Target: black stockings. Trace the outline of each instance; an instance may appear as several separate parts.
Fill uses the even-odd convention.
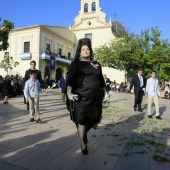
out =
[[[78,132],[81,144],[82,149],[83,149],[87,147],[87,126],[86,125],[82,125],[78,124]]]
[[[87,140],[88,142],[87,137],[87,132],[95,125],[93,124],[88,124],[84,125],[76,124],[76,125],[78,132],[81,144],[82,149],[85,149],[83,148],[87,147]]]

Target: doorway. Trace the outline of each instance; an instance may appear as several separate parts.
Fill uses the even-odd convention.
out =
[[[63,72],[63,69],[59,67],[56,69],[56,82],[58,82],[62,76]]]
[[[46,66],[45,69],[44,75],[44,79],[46,79],[50,80],[50,70],[49,66]]]

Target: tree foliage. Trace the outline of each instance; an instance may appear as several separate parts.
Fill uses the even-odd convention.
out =
[[[5,50],[7,50],[8,46],[9,46],[8,41],[9,33],[14,27],[14,23],[11,22],[7,20],[4,20],[2,24],[1,26],[0,24],[0,51]],[[1,17],[0,20],[1,22]]]
[[[0,64],[0,68],[4,69],[6,72],[8,76],[8,74],[9,70],[13,70],[13,67],[17,67],[15,66],[19,65],[19,62],[13,60],[13,57],[7,57],[7,58],[1,61]]]
[[[99,47],[95,49],[94,54],[95,58],[104,66],[114,68],[121,70],[126,70],[128,78],[135,74],[138,68],[142,68],[143,69],[146,76],[150,76],[150,74],[151,70],[155,70],[157,73],[159,79],[164,80],[170,79],[170,45],[168,41],[169,40],[164,40],[160,39],[161,35],[161,31],[159,31],[158,27],[157,27],[149,29],[145,30],[144,30],[139,34],[129,33],[124,36],[124,37],[119,39],[113,40],[109,43]]]

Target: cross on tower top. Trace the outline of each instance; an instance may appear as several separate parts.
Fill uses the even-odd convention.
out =
[[[116,16],[118,15],[115,11],[113,15],[115,20],[116,20]]]

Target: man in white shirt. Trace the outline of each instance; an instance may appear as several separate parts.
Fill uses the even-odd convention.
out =
[[[152,71],[151,74],[151,79],[150,77],[147,81],[146,90],[146,97],[148,100],[148,118],[152,118],[151,111],[152,100],[153,101],[154,101],[155,106],[156,110],[156,119],[157,119],[161,120],[162,118],[160,116],[159,109],[159,105],[158,98],[160,95],[159,88],[158,79],[156,77],[156,71]]]

